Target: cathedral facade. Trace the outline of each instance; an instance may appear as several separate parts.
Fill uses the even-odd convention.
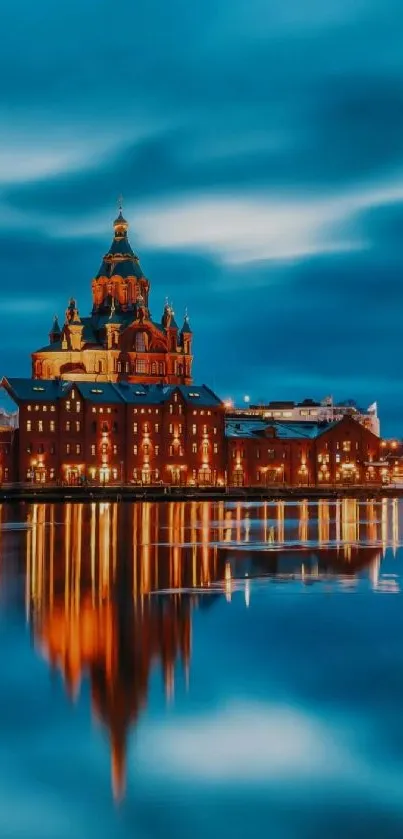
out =
[[[66,311],[63,326],[55,316],[49,335],[49,344],[32,353],[32,376],[36,379],[51,379],[58,378],[75,381],[98,381],[189,385],[192,381],[192,332],[186,314],[181,329],[176,322],[172,305],[166,301],[160,321],[153,321],[149,307],[150,282],[144,275],[138,259],[128,240],[128,222],[124,219],[121,209],[114,223],[114,236],[111,246],[103,259],[99,270],[92,282],[92,311],[89,317],[80,317],[75,298],[71,298]]]

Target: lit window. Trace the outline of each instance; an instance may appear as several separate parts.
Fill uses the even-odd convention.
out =
[[[143,432],[144,434],[148,434],[150,429],[149,428],[149,423],[144,423],[143,426]]]
[[[174,405],[170,404],[169,409],[170,414],[174,413],[173,412],[173,406]]]
[[[182,424],[179,424],[178,429],[180,435],[182,432]]]
[[[203,433],[205,436],[208,432],[207,427],[207,425],[203,425]]]
[[[193,443],[192,446],[192,453],[195,454],[197,453],[197,443]]]
[[[155,455],[158,455],[159,453],[159,445],[156,445],[154,451],[155,449]]]
[[[70,400],[67,400],[66,403],[66,411],[70,411],[71,407],[71,403]]]
[[[44,404],[42,408],[43,412],[47,412],[47,406],[45,405]]]
[[[35,411],[39,411],[40,406],[38,405],[33,406],[35,407]]]
[[[155,425],[155,432],[158,433],[159,431],[159,425],[157,422]]]
[[[173,427],[172,422],[169,426],[169,433],[171,433],[172,435],[173,431]]]
[[[39,420],[38,423],[38,430],[39,432],[43,432],[43,420]]]
[[[218,434],[217,433],[217,427],[214,427],[213,430],[214,435]]]
[[[208,454],[208,445],[207,443],[203,443],[202,452],[203,450],[203,456],[209,455]]]
[[[94,456],[95,456],[96,452],[96,449],[95,444],[92,444],[91,447],[91,455]]]
[[[79,444],[76,444],[76,454],[80,454],[81,452],[81,444],[77,443]]]
[[[66,424],[66,431],[70,431],[71,424],[70,421],[67,421]]]
[[[71,398],[74,399],[75,399],[75,393],[74,388],[71,393]]]
[[[26,426],[26,430],[29,431],[33,430],[32,429],[32,425],[31,420],[27,420]]]
[[[30,405],[28,405],[27,408],[28,411],[31,411],[32,410],[32,406]]]
[[[149,445],[147,444],[145,444],[143,448],[143,451],[145,455],[148,455],[149,453]]]
[[[138,451],[138,446],[135,444],[133,447],[133,454],[136,455],[137,455]]]
[[[169,447],[169,455],[172,456],[173,454],[173,447],[171,444]]]
[[[76,404],[76,412],[79,412],[81,408],[81,404],[80,401],[77,401]]]
[[[80,430],[80,421],[76,421],[76,431],[79,432]]]
[[[101,447],[102,454],[106,454],[108,450],[108,446],[107,443],[103,443]]]
[[[344,452],[350,452],[351,450],[351,441],[349,440],[345,440],[343,441],[343,445],[342,447]]]
[[[113,453],[115,456],[118,452],[118,448],[116,444],[114,444],[113,447]]]
[[[92,408],[92,412],[95,413],[96,413],[96,408],[94,405]]]
[[[109,407],[108,406],[107,411],[110,415],[111,411],[111,408]]]
[[[52,420],[50,422],[50,431],[53,432],[55,431],[55,422],[56,421]]]
[[[133,433],[137,433],[138,429],[138,426],[136,421],[134,424],[133,422]]]
[[[178,409],[178,413],[181,414],[182,414],[182,406],[183,405],[179,404]]]
[[[66,453],[69,454],[70,454],[70,445],[68,442],[66,445]]]
[[[56,408],[55,405],[51,405],[50,410],[51,412],[55,412]]]
[[[196,435],[197,431],[197,427],[196,424],[193,424],[192,427],[192,434],[195,435]]]

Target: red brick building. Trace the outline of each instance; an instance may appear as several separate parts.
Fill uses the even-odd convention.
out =
[[[228,480],[231,485],[246,486],[321,486],[343,484],[371,484],[383,482],[384,476],[380,462],[380,439],[349,416],[335,423],[289,423],[240,418],[227,419],[226,430],[228,449]]]
[[[225,478],[225,420],[223,403],[207,386],[156,385],[102,382],[74,382],[59,380],[3,379],[2,385],[19,408],[19,440],[17,473],[20,481],[40,483],[62,482],[73,485],[85,482],[110,483],[223,485]]]

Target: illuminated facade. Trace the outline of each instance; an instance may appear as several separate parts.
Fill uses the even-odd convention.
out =
[[[150,282],[143,274],[138,258],[131,248],[127,235],[129,225],[120,211],[114,225],[114,237],[110,248],[103,258],[100,268],[92,283],[92,311],[90,317],[80,317],[75,299],[71,298],[65,314],[65,321],[61,327],[56,315],[49,334],[49,344],[32,354],[32,376],[37,379],[51,379],[57,377],[78,381],[119,381],[173,384],[192,384],[192,333],[187,315],[180,330],[176,322],[172,305],[166,301],[160,322],[152,320],[149,305]]]
[[[3,379],[3,386],[19,407],[19,437],[17,479],[23,482],[78,485],[85,483],[110,484],[223,485],[225,480],[225,457],[224,408],[222,402],[208,387],[147,385],[104,382],[73,382],[61,380]]]
[[[228,476],[230,484],[241,486],[319,486],[381,484],[387,482],[389,471],[387,463],[380,461],[381,441],[377,436],[351,417],[347,416],[335,423],[316,423],[278,422],[253,418],[241,418],[227,419],[226,428],[228,447]]]

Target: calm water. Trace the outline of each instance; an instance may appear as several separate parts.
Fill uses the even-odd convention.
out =
[[[154,839],[175,837],[262,837],[300,839],[315,837],[403,837],[403,563],[403,507],[399,502],[363,503],[347,500],[339,502],[258,504],[220,503],[29,505],[0,507],[1,572],[0,589],[0,837],[58,838],[77,837]]]

